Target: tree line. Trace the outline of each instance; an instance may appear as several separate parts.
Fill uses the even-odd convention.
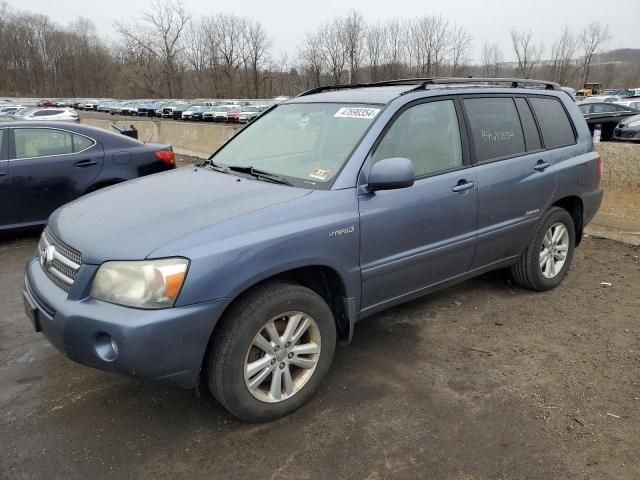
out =
[[[600,81],[612,87],[640,81],[639,68],[617,64],[606,68],[593,62],[611,39],[608,26],[595,22],[574,33],[566,26],[548,46],[530,31],[510,30],[513,62],[505,62],[505,52],[495,43],[483,42],[479,61],[471,62],[471,50],[477,42],[464,27],[440,15],[390,19],[371,23],[358,10],[334,18],[307,32],[293,51],[275,55],[271,38],[261,22],[248,16],[222,14],[194,17],[180,0],[153,0],[136,21],[114,23],[118,38],[109,42],[101,37],[92,21],[80,18],[64,28],[46,16],[13,9],[5,1],[0,1],[0,94],[21,96],[147,98],[268,98],[279,95],[293,95],[305,89],[326,84],[367,82],[406,77],[459,76],[513,76],[553,80],[576,88],[586,81]]]

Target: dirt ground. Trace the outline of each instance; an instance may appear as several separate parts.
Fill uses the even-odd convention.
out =
[[[560,288],[540,295],[515,287],[503,272],[493,273],[388,311],[358,324],[352,346],[339,348],[329,377],[311,403],[288,418],[262,425],[243,424],[228,414],[207,395],[141,382],[86,368],[68,361],[34,331],[21,311],[22,267],[35,248],[37,234],[0,237],[0,479],[85,478],[342,479],[593,479],[637,480],[640,476],[640,296],[640,248],[608,240],[587,237],[577,251],[570,274]]]

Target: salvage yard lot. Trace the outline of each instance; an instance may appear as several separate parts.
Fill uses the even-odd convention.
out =
[[[132,380],[76,365],[62,356],[39,334],[34,333],[22,310],[21,296],[23,267],[38,241],[36,233],[3,235],[0,244],[0,478],[69,478],[224,478],[333,479],[337,478],[540,479],[640,479],[640,327],[639,323],[640,248],[589,236],[579,248],[566,281],[557,289],[543,294],[517,289],[503,272],[496,272],[390,310],[358,324],[352,346],[338,348],[332,372],[310,404],[287,418],[260,426],[239,423],[207,395]]]

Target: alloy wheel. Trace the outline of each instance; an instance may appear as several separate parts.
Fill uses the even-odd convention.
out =
[[[244,368],[244,378],[246,387],[255,398],[263,402],[270,403],[280,402],[292,397],[302,389],[312,376],[319,361],[321,350],[321,337],[319,328],[312,317],[299,310],[281,314],[268,321],[254,337],[245,357]]]
[[[550,227],[545,234],[540,250],[539,263],[542,274],[546,279],[551,279],[557,276],[561,271],[566,261],[570,244],[569,238],[569,233],[565,225],[561,222],[557,222]]]

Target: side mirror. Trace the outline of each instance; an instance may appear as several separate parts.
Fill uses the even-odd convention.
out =
[[[370,191],[398,189],[410,187],[414,184],[415,178],[415,171],[412,163],[410,159],[399,157],[382,159],[374,164],[369,173],[367,186]]]

